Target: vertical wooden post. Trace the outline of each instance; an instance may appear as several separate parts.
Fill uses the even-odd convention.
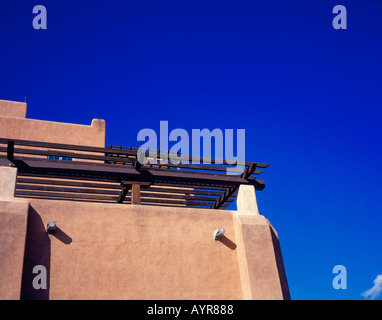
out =
[[[14,161],[14,141],[8,141],[7,150],[7,159],[10,161]]]
[[[131,198],[131,204],[140,204],[140,184],[134,184],[132,185]]]

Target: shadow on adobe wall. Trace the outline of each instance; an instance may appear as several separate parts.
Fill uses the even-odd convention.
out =
[[[53,236],[65,244],[68,245],[72,242],[72,238],[64,232],[64,231],[57,227],[57,229],[55,233],[50,235]]]
[[[271,235],[275,253],[277,267],[283,296],[284,300],[291,300],[286,274],[284,265],[282,257],[281,249],[278,237],[275,233],[272,227],[270,226]]]
[[[222,235],[219,240],[222,243],[228,247],[229,249],[234,250],[236,249],[236,244],[233,242],[228,238],[224,235]]]
[[[52,234],[46,234],[46,222],[43,221],[37,211],[30,205],[28,218],[26,242],[24,258],[21,292],[21,300],[49,300],[50,284],[51,249],[51,237],[54,237],[69,246],[73,239],[59,228]],[[37,277],[41,277],[40,272],[36,273],[33,273],[33,268],[38,265],[46,267],[46,289],[35,289],[33,286],[33,280]]]
[[[46,227],[39,214],[30,206],[29,210],[24,260],[22,280],[21,291],[21,300],[49,300],[50,271],[51,249],[51,242],[49,236],[45,231],[45,227]],[[46,268],[47,284],[47,289],[35,289],[33,286],[33,280],[38,274],[33,274],[33,268],[38,265],[42,265]]]

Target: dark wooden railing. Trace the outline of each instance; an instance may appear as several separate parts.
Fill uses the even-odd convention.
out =
[[[16,189],[16,196],[32,198],[67,199],[75,200],[141,204],[180,206],[220,209],[227,207],[236,197],[238,187],[242,184],[252,185],[258,190],[262,190],[265,186],[263,181],[256,178],[262,171],[257,168],[266,168],[269,164],[252,162],[245,162],[243,172],[238,175],[226,174],[227,170],[235,166],[226,161],[213,159],[200,159],[202,164],[183,163],[189,161],[193,161],[191,157],[179,156],[180,164],[163,163],[163,152],[157,151],[155,162],[142,165],[138,160],[138,150],[132,148],[114,147],[104,148],[8,139],[0,138],[0,165],[13,166],[18,167],[18,175]],[[74,160],[73,161],[48,159],[54,157]]]

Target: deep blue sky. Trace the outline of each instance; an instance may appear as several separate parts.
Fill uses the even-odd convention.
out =
[[[90,0],[86,1],[0,0],[0,99],[22,101],[27,97],[29,118],[90,125],[92,118],[104,118],[107,125],[106,143],[139,146],[136,139],[138,131],[144,128],[159,129],[159,120],[168,120],[170,129],[246,129],[246,160],[271,163],[261,176],[268,186],[258,194],[259,208],[279,232],[292,299],[363,299],[360,293],[372,287],[375,277],[382,273],[381,204],[382,12],[382,0],[346,1],[284,1],[165,0],[145,1]],[[48,13],[48,30],[34,30],[32,26],[32,8],[39,4],[46,5]],[[348,13],[348,30],[334,30],[332,26],[332,8],[339,4],[345,5]],[[334,290],[332,268],[339,263],[347,268],[347,290]]]

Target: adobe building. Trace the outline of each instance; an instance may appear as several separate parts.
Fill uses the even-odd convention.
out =
[[[246,162],[246,168],[241,176],[226,175],[222,170],[222,166],[182,164],[176,165],[140,165],[137,159],[137,150],[132,148],[105,146],[105,120],[94,119],[90,126],[26,119],[27,104],[0,100],[0,299],[142,299],[245,300],[260,299],[290,299],[289,291],[277,233],[268,220],[259,214],[255,191],[264,189],[264,182],[256,177],[268,164]],[[237,210],[223,210],[236,198]]]

